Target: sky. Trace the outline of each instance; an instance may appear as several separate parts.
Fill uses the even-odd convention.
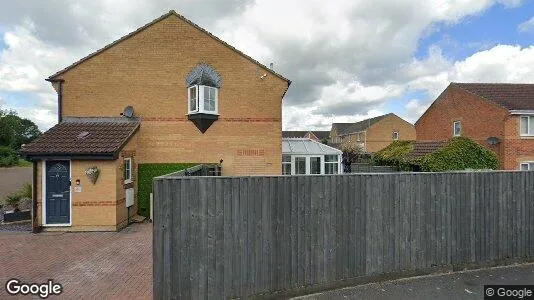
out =
[[[274,64],[274,69],[293,81],[283,101],[283,130],[329,130],[333,122],[354,122],[371,117],[392,112],[414,123],[450,82],[487,82],[534,83],[534,0],[372,0],[211,0],[165,0],[157,1],[99,0],[86,1],[30,0],[22,1],[0,0],[0,108],[16,111],[20,116],[31,119],[44,131],[57,123],[57,95],[45,78],[85,56],[173,9],[265,65]]]

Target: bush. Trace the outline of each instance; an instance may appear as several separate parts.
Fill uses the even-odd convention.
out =
[[[499,162],[497,156],[491,151],[468,138],[464,137],[454,137],[444,147],[433,153],[425,155],[421,162],[422,171],[436,172],[452,170],[481,169],[499,169]]]
[[[138,214],[146,217],[150,217],[150,193],[152,193],[152,186],[153,178],[182,170],[198,164],[199,163],[178,163],[180,164],[172,163],[162,164],[138,164],[138,204],[139,202]]]
[[[20,192],[16,192],[16,193],[11,194],[6,197],[5,202],[8,205],[13,209],[16,211],[20,210],[18,208],[20,202],[22,198],[22,196]]]
[[[20,196],[23,198],[27,199],[31,199],[32,197],[32,185],[28,183],[25,183],[19,192]]]
[[[17,165],[19,161],[19,158],[17,154],[14,150],[9,147],[0,146],[0,167],[11,167]]]
[[[398,171],[419,171],[420,167],[418,161],[408,158],[408,154],[413,150],[413,141],[401,141],[397,140],[392,142],[389,146],[377,152],[373,157],[373,165],[386,166],[391,166],[395,167]]]

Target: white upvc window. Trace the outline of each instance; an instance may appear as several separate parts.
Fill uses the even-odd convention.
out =
[[[399,136],[400,136],[398,131],[394,131],[392,134],[392,139],[395,140],[399,140]]]
[[[132,159],[130,158],[124,158],[124,183],[131,183],[132,181]]]
[[[199,113],[214,114],[218,114],[218,88],[202,85],[194,85],[188,88],[188,113],[191,114]]]
[[[453,136],[460,136],[461,134],[461,123],[460,121],[456,121],[454,122],[453,123]]]
[[[523,136],[534,136],[534,116],[521,116],[520,119],[520,135]]]
[[[534,162],[522,162],[520,165],[520,170],[525,171],[534,171]]]
[[[291,155],[283,155],[282,158],[282,174],[285,175],[291,175]]]
[[[324,168],[325,170],[325,174],[338,174],[339,172],[339,155],[325,155],[325,164]]]

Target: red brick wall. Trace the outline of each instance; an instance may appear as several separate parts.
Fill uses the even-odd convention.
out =
[[[504,159],[503,161],[505,169],[519,169],[521,162],[530,161],[534,161],[534,137],[520,137],[520,116],[516,115],[510,115],[505,122],[505,139],[503,144],[504,152]]]
[[[517,169],[517,167],[511,168],[511,165],[504,162],[512,158],[503,159],[502,154],[505,144],[504,140],[505,132],[505,122],[507,122],[509,114],[507,110],[497,105],[476,96],[454,85],[450,85],[436,100],[415,124],[417,140],[449,140],[453,135],[453,121],[461,121],[462,131],[461,135],[468,137],[476,141],[480,144],[495,152],[499,157],[501,163],[501,167],[508,169]],[[496,146],[489,146],[487,142],[487,137],[497,137],[502,142]]]

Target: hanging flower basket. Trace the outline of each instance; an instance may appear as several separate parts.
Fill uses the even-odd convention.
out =
[[[95,184],[98,178],[100,171],[96,166],[94,166],[85,170],[85,172],[87,176],[93,184]]]

